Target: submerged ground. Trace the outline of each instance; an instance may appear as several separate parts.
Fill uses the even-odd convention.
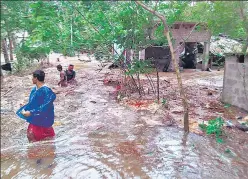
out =
[[[160,73],[160,85],[161,95],[166,101],[166,107],[155,103],[155,98],[153,94],[147,95],[141,100],[134,95],[130,98],[124,98],[120,102],[116,102],[115,86],[103,84],[104,79],[115,81],[120,78],[119,71],[105,68],[99,71],[99,63],[93,60],[89,62],[83,62],[73,58],[61,58],[61,62],[56,62],[57,54],[51,56],[52,65],[45,69],[47,84],[57,92],[57,98],[55,102],[55,122],[54,127],[57,137],[52,141],[29,143],[26,137],[27,122],[16,117],[15,112],[19,107],[20,103],[26,102],[32,86],[30,73],[26,72],[21,75],[4,77],[1,90],[1,178],[116,178],[188,178],[192,179],[205,178],[223,178],[227,179],[248,178],[248,134],[235,128],[225,128],[226,135],[223,144],[218,144],[213,136],[207,136],[199,130],[198,124],[220,116],[235,122],[236,118],[248,116],[246,112],[234,107],[227,107],[220,102],[223,76],[223,71],[203,72],[195,70],[187,70],[182,74],[190,105],[190,133],[185,136],[182,127],[183,110],[176,85],[175,74],[171,73]],[[77,75],[78,86],[72,86],[61,89],[57,86],[58,74],[55,66],[60,63],[65,66],[71,63],[75,64]],[[81,60],[90,60],[85,55],[80,57]],[[145,77],[142,82],[146,84]]]

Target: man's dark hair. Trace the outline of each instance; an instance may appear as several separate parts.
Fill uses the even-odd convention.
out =
[[[59,63],[59,65],[57,65],[57,69],[61,69],[62,71],[62,67]]]
[[[37,71],[33,72],[33,77],[37,77],[38,81],[43,82],[44,82],[45,76],[45,75],[44,71],[40,70],[35,70]]]
[[[68,65],[71,66],[75,66],[72,64]]]

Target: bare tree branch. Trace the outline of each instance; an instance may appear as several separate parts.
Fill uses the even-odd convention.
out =
[[[159,18],[162,22],[164,26],[164,36],[167,38],[170,49],[172,61],[175,68],[176,73],[177,77],[178,85],[182,99],[184,110],[184,130],[185,132],[189,132],[189,110],[187,98],[185,94],[184,89],[182,84],[182,80],[179,69],[173,45],[172,43],[170,34],[168,26],[166,22],[166,18],[164,16],[157,12],[151,9],[142,3],[138,1],[134,1],[137,3],[135,4],[138,4],[148,11],[150,12]]]
[[[149,8],[145,5],[139,1],[134,1],[145,9],[150,12],[156,16],[160,19],[162,20],[160,21],[162,21],[164,25],[167,25],[164,27],[167,32],[169,30],[165,17],[153,10]]]
[[[157,0],[154,8],[154,13],[157,9],[158,0]]]

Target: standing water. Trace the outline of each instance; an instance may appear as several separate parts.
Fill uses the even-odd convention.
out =
[[[190,132],[187,136],[179,127],[166,127],[160,122],[146,122],[150,121],[157,121],[161,116],[145,111],[136,112],[118,104],[110,97],[115,88],[103,85],[104,72],[97,72],[94,63],[86,65],[73,61],[76,67],[80,68],[77,73],[78,86],[62,89],[55,102],[55,125],[56,139],[28,144],[26,137],[26,129],[28,124],[17,118],[11,110],[7,110],[9,101],[14,101],[14,110],[18,108],[18,103],[28,96],[22,93],[28,94],[31,86],[22,87],[32,82],[26,77],[17,77],[23,83],[2,99],[1,112],[1,178],[94,178],[162,178],[184,178],[196,179],[204,178],[225,179],[248,178],[248,143],[245,134],[242,140],[235,140],[231,134],[226,140],[224,144],[217,144],[214,138],[201,136]],[[56,85],[56,67],[45,69],[47,75],[47,84]]]

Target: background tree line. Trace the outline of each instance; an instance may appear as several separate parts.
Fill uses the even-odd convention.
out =
[[[31,63],[35,59],[42,58],[51,52],[56,52],[71,56],[75,55],[75,52],[84,51],[94,53],[97,58],[117,59],[111,54],[111,49],[114,43],[125,49],[133,49],[137,51],[145,47],[152,45],[168,45],[166,38],[163,35],[163,25],[154,28],[159,19],[155,16],[144,9],[133,1],[83,1],[79,2],[73,1],[1,1],[1,49],[6,61],[12,60],[15,53],[18,64]],[[248,3],[244,1],[229,1],[225,2],[219,1],[205,1],[201,2],[187,1],[147,1],[143,3],[167,17],[167,23],[169,27],[176,21],[206,22],[213,35],[221,33],[228,35],[232,38],[241,40],[244,45],[244,49],[247,49],[248,35]]]

